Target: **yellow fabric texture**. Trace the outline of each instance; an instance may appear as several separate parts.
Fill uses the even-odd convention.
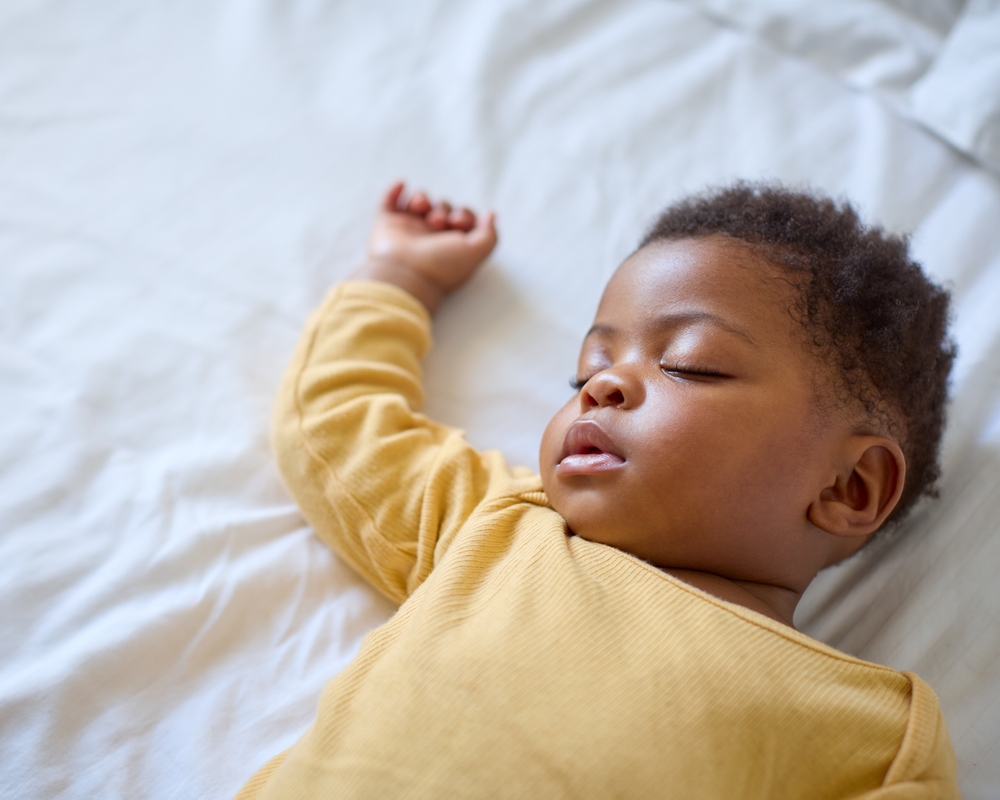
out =
[[[458,431],[423,417],[420,361],[430,345],[429,318],[413,297],[389,285],[354,281],[335,286],[303,334],[281,389],[274,420],[274,441],[281,474],[319,537],[383,594],[402,605],[390,621],[367,636],[356,659],[323,690],[316,720],[299,741],[259,770],[237,797],[250,798],[833,798],[957,798],[954,755],[935,695],[918,677],[849,657],[755,612],[715,599],[618,550],[570,536],[530,470],[508,467],[499,453],[474,451]]]

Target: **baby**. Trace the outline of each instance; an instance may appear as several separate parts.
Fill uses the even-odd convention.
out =
[[[430,345],[429,320],[444,298],[468,280],[497,243],[493,217],[436,203],[397,184],[387,194],[373,230],[368,260],[349,281],[333,288],[306,328],[284,381],[275,412],[274,441],[282,475],[318,536],[401,609],[366,638],[356,659],[324,690],[316,720],[299,742],[264,766],[244,787],[239,798],[650,797],[707,798],[957,798],[954,755],[935,695],[918,677],[849,657],[794,630],[795,605],[819,570],[848,558],[933,489],[952,348],[946,337],[948,299],[908,257],[905,241],[862,226],[851,207],[773,186],[741,185],[690,199],[668,209],[607,285],[580,354],[573,396],[549,423],[540,446],[540,476],[469,447],[460,432],[423,417],[420,361]]]

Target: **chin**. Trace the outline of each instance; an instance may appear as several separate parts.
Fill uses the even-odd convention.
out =
[[[587,520],[576,526],[570,520],[566,520],[568,532],[569,533],[587,541],[607,545],[634,554],[628,544],[627,537],[617,537],[608,527],[597,524],[593,524],[593,520]]]

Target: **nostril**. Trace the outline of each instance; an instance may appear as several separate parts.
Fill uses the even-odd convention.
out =
[[[581,391],[580,396],[582,407],[586,409],[608,406],[623,406],[627,403],[622,387],[622,382],[609,375],[599,374],[588,381],[586,387]]]

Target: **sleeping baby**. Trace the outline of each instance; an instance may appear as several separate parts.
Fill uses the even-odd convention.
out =
[[[386,624],[369,634],[354,661],[324,689],[315,722],[292,748],[270,760],[244,787],[239,798],[957,798],[954,754],[935,694],[918,676],[852,658],[794,630],[795,604],[819,571],[850,557],[934,490],[953,347],[947,337],[948,298],[909,257],[905,240],[862,225],[851,206],[773,185],[740,184],[685,200],[668,209],[609,281],[582,346],[571,398],[552,418],[541,440],[539,475],[469,446],[461,432],[422,416],[421,360],[430,346],[430,319],[445,297],[468,280],[496,244],[494,219],[392,186],[376,219],[367,261],[349,281],[334,287],[306,327],[283,382],[274,417],[274,442],[282,476],[318,536],[400,609]]]

